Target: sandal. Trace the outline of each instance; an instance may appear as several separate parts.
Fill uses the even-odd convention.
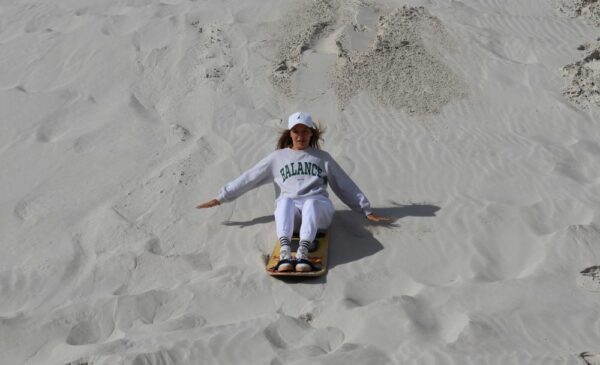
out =
[[[319,265],[314,264],[310,261],[305,259],[298,259],[296,262],[296,271],[298,272],[302,272],[317,271],[321,270],[321,266]]]
[[[279,260],[277,264],[270,269],[271,270],[273,271],[284,272],[292,271],[294,268],[294,263],[292,260],[288,259],[282,259],[284,260]]]

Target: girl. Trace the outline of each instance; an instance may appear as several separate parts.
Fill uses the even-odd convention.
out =
[[[310,271],[314,268],[308,259],[309,246],[314,240],[318,231],[326,230],[331,223],[335,211],[326,191],[329,184],[338,197],[354,211],[361,212],[372,222],[388,221],[392,219],[374,214],[366,197],[342,169],[328,153],[320,149],[322,131],[313,121],[310,115],[304,112],[297,112],[288,117],[288,129],[282,132],[277,145],[277,149],[233,181],[225,185],[219,192],[217,198],[201,204],[196,208],[207,208],[217,206],[224,202],[232,201],[249,190],[269,182],[274,182],[276,197],[275,221],[277,234],[280,242],[280,259],[276,271]],[[296,254],[296,261],[292,260],[290,243],[294,230],[299,224],[300,244]]]

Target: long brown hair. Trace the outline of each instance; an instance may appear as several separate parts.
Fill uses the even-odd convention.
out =
[[[309,146],[320,150],[320,141],[323,141],[322,135],[325,133],[325,128],[321,127],[318,123],[314,122],[314,128],[311,128],[312,132],[311,138],[309,142]],[[282,131],[278,140],[276,149],[282,149],[294,146],[291,136],[291,131],[288,129]]]

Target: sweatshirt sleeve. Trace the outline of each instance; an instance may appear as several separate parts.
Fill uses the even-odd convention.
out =
[[[233,200],[250,190],[273,180],[271,169],[272,155],[270,155],[260,161],[254,166],[240,175],[239,177],[223,186],[218,193],[217,199],[221,202],[228,202]]]
[[[328,181],[334,193],[347,205],[354,211],[361,212],[366,216],[372,213],[370,203],[365,195],[346,173],[337,163],[333,158],[329,158],[328,163]]]

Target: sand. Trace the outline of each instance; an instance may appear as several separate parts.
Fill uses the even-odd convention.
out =
[[[294,72],[299,68],[302,56],[305,51],[309,50],[315,41],[321,37],[336,20],[337,16],[337,11],[340,6],[337,1],[331,0],[318,0],[309,2],[305,1],[299,2],[298,8],[286,14],[275,29],[279,33],[274,36],[278,43],[275,63],[271,79],[274,85],[289,98],[292,92],[291,78]]]
[[[442,60],[443,51],[451,52],[451,40],[440,21],[426,12],[425,8],[403,6],[380,18],[375,31],[375,35],[368,49],[364,51],[353,49],[352,45],[358,42],[352,42],[353,35],[342,34],[338,43],[340,55],[334,79],[334,88],[343,108],[357,92],[366,91],[373,96],[374,101],[412,113],[429,114],[439,112],[442,107],[451,101],[465,95],[467,89],[463,81]],[[365,32],[368,27],[356,22],[350,32]]]
[[[597,2],[538,0],[392,1],[272,0],[224,1],[160,0],[58,0],[50,2],[5,2],[0,5],[0,167],[0,351],[2,364],[39,365],[312,364],[600,364],[600,138],[597,78],[598,27],[592,16]],[[277,280],[265,274],[263,257],[275,244],[273,186],[266,185],[216,209],[198,210],[194,206],[215,197],[218,189],[271,151],[289,113],[305,109],[327,128],[324,145],[371,200],[377,214],[395,217],[391,225],[372,224],[333,197],[336,213],[331,229],[329,273],[317,280]]]
[[[559,5],[559,10],[569,16],[574,18],[579,17],[585,19],[590,22],[596,25],[600,25],[600,3],[596,0],[560,0]]]
[[[576,62],[568,65],[563,68],[563,74],[570,82],[569,87],[563,92],[571,101],[584,107],[591,105],[600,106],[600,44],[591,45],[586,43],[577,49],[586,53],[582,60]]]

